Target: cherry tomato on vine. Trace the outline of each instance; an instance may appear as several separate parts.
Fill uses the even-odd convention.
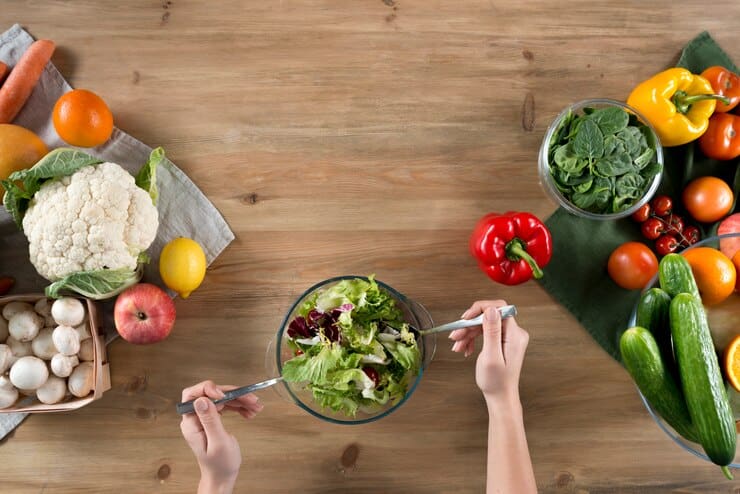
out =
[[[666,229],[666,233],[674,234],[680,236],[684,230],[684,222],[682,217],[675,215],[671,215],[668,228]]]
[[[668,216],[672,211],[673,206],[673,202],[671,198],[667,196],[663,195],[659,195],[652,199],[650,203],[653,211],[655,215],[662,217]]]
[[[684,242],[687,246],[692,245],[696,243],[700,240],[700,232],[698,228],[690,225],[685,227],[682,234]]]
[[[642,223],[646,221],[650,217],[651,211],[651,207],[649,203],[645,203],[645,204],[632,214],[631,217],[635,222]]]
[[[630,290],[641,289],[654,277],[658,270],[658,262],[657,258],[650,248],[639,242],[626,242],[615,249],[611,254],[609,258],[607,267],[609,275],[614,282],[621,287]]]
[[[656,251],[659,255],[664,256],[677,250],[679,246],[679,242],[675,236],[668,234],[664,234],[656,241],[655,245]]]
[[[650,240],[654,240],[658,238],[661,234],[665,232],[666,228],[666,224],[659,218],[651,217],[641,224],[641,229],[642,235],[646,238]]]

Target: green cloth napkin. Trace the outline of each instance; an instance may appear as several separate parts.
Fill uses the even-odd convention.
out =
[[[640,293],[622,289],[612,282],[605,268],[609,255],[620,244],[632,240],[643,241],[637,224],[629,218],[617,221],[594,221],[577,217],[560,208],[545,222],[553,235],[553,256],[540,283],[557,301],[570,311],[593,337],[613,358],[620,360],[618,340],[627,325]],[[686,213],[680,210],[680,193],[689,181],[699,176],[712,175],[724,179],[734,189],[736,198],[740,193],[740,160],[719,162],[704,157],[698,147],[691,143],[684,146],[665,149],[664,176],[659,191],[674,198],[674,209],[687,218]],[[707,32],[703,32],[685,46],[677,65],[699,74],[709,66],[722,65],[738,73],[738,68]],[[701,225],[705,236],[716,232],[716,225]],[[740,209],[736,203],[733,209],[736,213]]]

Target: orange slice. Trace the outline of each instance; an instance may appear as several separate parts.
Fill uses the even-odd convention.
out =
[[[735,390],[740,391],[740,335],[737,335],[732,341],[725,350],[724,355],[724,364],[726,377]]]

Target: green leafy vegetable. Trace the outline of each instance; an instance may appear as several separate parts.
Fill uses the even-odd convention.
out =
[[[652,180],[663,168],[657,160],[656,145],[652,132],[632,115],[617,107],[606,107],[601,109],[585,108],[582,114],[567,113],[554,132],[548,151],[550,173],[556,188],[575,206],[586,211],[599,214],[616,213],[630,208],[644,195]]]
[[[158,198],[158,190],[156,180],[156,169],[163,161],[166,156],[162,147],[159,147],[151,151],[148,161],[144,164],[135,177],[135,182],[137,186],[149,192],[153,202],[156,205]]]
[[[140,267],[136,270],[121,269],[115,270],[100,270],[75,272],[57,281],[46,287],[45,294],[51,298],[59,298],[67,292],[72,292],[96,300],[111,298],[139,281],[144,273]]]

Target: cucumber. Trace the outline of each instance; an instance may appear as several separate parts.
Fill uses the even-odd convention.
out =
[[[620,349],[623,362],[643,395],[655,411],[679,434],[690,441],[698,442],[696,431],[692,424],[690,415],[681,390],[674,378],[663,363],[661,353],[654,337],[647,329],[638,326],[631,328],[624,332],[620,339]]]
[[[659,347],[664,364],[670,371],[675,379],[679,379],[677,366],[676,366],[672,348],[669,317],[669,312],[671,297],[663,290],[659,288],[651,288],[642,294],[638,303],[636,314],[636,326],[647,329],[654,337]]]
[[[672,299],[670,307],[670,323],[674,347],[681,377],[682,387],[689,413],[699,441],[707,455],[716,465],[725,466],[734,460],[736,445],[736,431],[733,415],[724,385],[704,309],[699,298],[688,293],[680,293]],[[723,468],[725,475],[729,475],[729,470]]]
[[[701,301],[701,298],[690,266],[687,260],[683,256],[673,253],[663,257],[659,264],[659,278],[660,286],[669,296],[674,297],[680,293],[688,293],[694,295]]]

